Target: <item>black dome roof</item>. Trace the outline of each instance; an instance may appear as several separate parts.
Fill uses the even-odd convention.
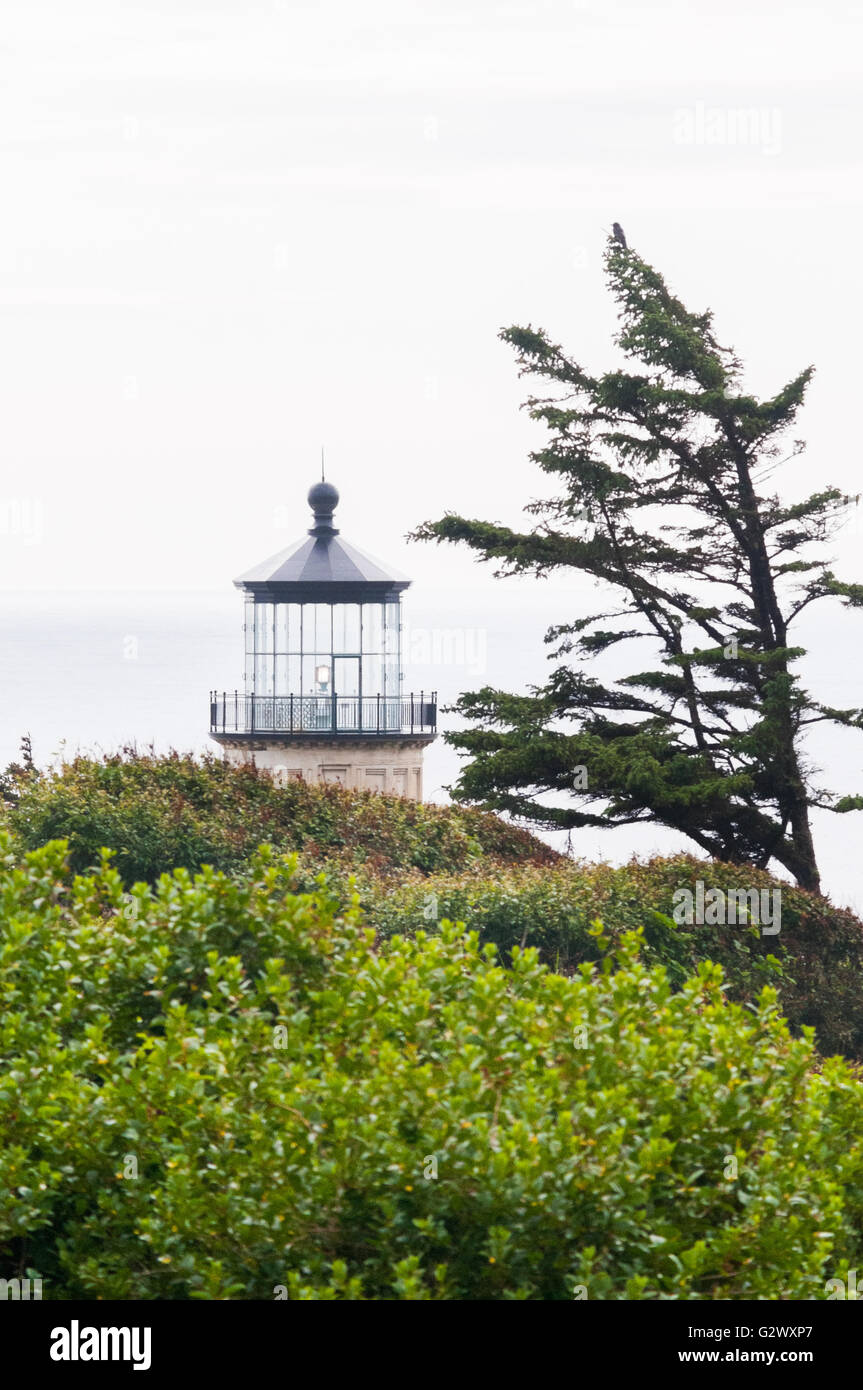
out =
[[[308,494],[308,501],[313,510],[315,523],[306,537],[250,569],[234,582],[236,586],[261,598],[284,602],[332,602],[395,601],[411,580],[342,539],[332,523],[333,512],[339,500],[339,493],[333,484],[321,481],[313,485]]]

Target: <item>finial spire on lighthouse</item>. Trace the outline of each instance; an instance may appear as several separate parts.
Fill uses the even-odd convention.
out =
[[[312,510],[314,518],[314,524],[309,533],[314,536],[338,535],[338,531],[333,524],[333,513],[339,501],[339,494],[334,485],[323,480],[313,485],[308,494],[308,502]]]

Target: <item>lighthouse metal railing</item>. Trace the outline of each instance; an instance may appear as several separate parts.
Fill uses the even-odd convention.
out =
[[[437,706],[436,692],[396,697],[381,696],[343,697],[335,695],[251,695],[235,692],[210,692],[210,733],[254,735],[349,735],[435,734],[436,730]]]

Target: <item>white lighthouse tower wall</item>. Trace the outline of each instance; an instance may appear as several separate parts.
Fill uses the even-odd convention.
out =
[[[421,802],[423,791],[423,745],[410,740],[376,741],[372,747],[340,738],[338,742],[330,741],[300,745],[296,742],[228,745],[226,739],[221,739],[226,760],[235,765],[249,763],[271,772],[275,781],[283,785],[291,780],[303,780],[309,783],[336,783],[348,788],[400,795]]]

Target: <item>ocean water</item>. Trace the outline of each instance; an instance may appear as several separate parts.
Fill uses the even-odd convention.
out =
[[[3,766],[17,756],[21,735],[29,732],[38,765],[78,751],[107,751],[128,743],[197,751],[217,748],[208,738],[208,694],[211,689],[242,689],[242,620],[240,596],[229,586],[220,592],[0,594],[0,667],[3,690],[0,753]],[[436,690],[443,706],[460,693],[486,684],[514,691],[542,681],[549,667],[542,639],[546,626],[560,617],[559,593],[553,602],[539,587],[508,593],[505,586],[472,594],[424,590],[405,605],[405,691]],[[862,705],[863,665],[844,616],[838,615],[830,622],[820,618],[800,635],[810,652],[805,670],[807,683],[824,703],[842,706]],[[824,886],[837,903],[863,911],[863,812],[839,817],[816,810],[814,824]],[[620,863],[631,857],[694,849],[684,838],[658,827],[573,831],[570,850],[578,857]],[[820,784],[845,793],[863,792],[863,735],[815,724],[808,743],[809,757],[821,771]],[[426,799],[443,802],[460,769],[458,755],[439,736],[425,754]],[[564,849],[567,836],[552,833],[544,838]],[[439,728],[455,727],[452,715],[441,715]]]

